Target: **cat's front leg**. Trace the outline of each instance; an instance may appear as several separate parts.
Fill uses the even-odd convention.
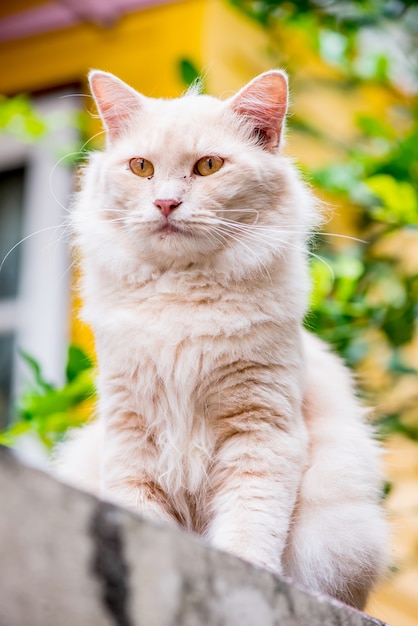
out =
[[[103,488],[103,497],[108,500],[131,509],[149,519],[163,522],[175,527],[179,526],[174,510],[169,501],[169,499],[161,487],[145,471],[132,473],[112,472],[108,469]]]
[[[212,545],[272,571],[277,574],[282,574],[281,558],[284,549],[306,455],[306,436],[302,425],[290,433],[280,427],[280,417],[267,416],[264,411],[257,415],[244,411],[241,416],[225,420],[228,424],[223,438],[220,442],[210,477],[211,491],[208,505],[210,517],[206,534]]]
[[[127,507],[148,518],[162,521],[173,526],[178,526],[178,522],[173,505],[158,480],[156,444],[146,430],[143,418],[134,411],[118,409],[114,407],[114,411],[105,416],[106,424],[104,439],[102,463],[102,497]]]

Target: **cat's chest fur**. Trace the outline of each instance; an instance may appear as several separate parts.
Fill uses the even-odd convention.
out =
[[[199,489],[216,445],[214,421],[225,403],[225,376],[233,375],[236,369],[244,365],[284,366],[288,369],[289,353],[297,342],[297,334],[284,316],[287,304],[283,309],[275,292],[253,284],[232,286],[228,289],[208,275],[196,272],[166,274],[118,294],[106,290],[95,296],[95,309],[101,301],[102,315],[95,317],[95,330],[99,360],[102,370],[100,395],[104,398],[112,392],[112,379],[125,386],[124,404],[128,410],[144,419],[150,432],[154,432],[159,443],[159,475],[164,477],[171,492],[181,485],[192,493]]]
[[[290,294],[286,292],[285,286],[271,285],[267,288],[256,281],[227,287],[204,272],[192,272],[166,273],[153,278],[144,284],[98,291],[90,304],[95,309],[94,324],[99,353],[106,353],[106,361],[119,355],[127,366],[138,372],[141,377],[145,374],[137,367],[152,366],[155,375],[167,381],[171,369],[172,375],[179,368],[184,379],[191,380],[213,369],[223,352],[228,352],[230,359],[257,357],[257,343],[262,347],[264,336],[270,336],[274,353],[274,343],[280,333],[280,327],[287,325],[286,334],[290,331],[288,315]],[[294,312],[296,323],[299,316]]]

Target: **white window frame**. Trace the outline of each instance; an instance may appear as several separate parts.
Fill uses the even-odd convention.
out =
[[[65,124],[57,124],[57,128],[47,133],[31,145],[24,144],[9,136],[0,136],[0,170],[5,171],[25,166],[25,178],[23,194],[23,225],[21,259],[17,298],[0,301],[0,334],[15,333],[16,353],[13,358],[12,377],[12,398],[20,394],[28,380],[28,371],[17,352],[20,348],[39,361],[46,380],[54,384],[63,384],[67,349],[69,339],[71,263],[68,251],[68,237],[65,226],[73,183],[73,169],[61,161],[62,151],[75,143],[78,131]],[[76,98],[64,97],[69,94],[61,92],[34,99],[33,103],[37,111],[48,119],[67,115],[78,108]]]

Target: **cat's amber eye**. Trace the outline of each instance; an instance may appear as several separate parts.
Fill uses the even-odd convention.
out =
[[[198,160],[194,168],[194,172],[199,175],[203,176],[207,176],[216,172],[222,167],[224,161],[221,157],[217,156],[205,156]]]
[[[149,161],[143,158],[132,158],[129,162],[129,167],[132,172],[136,175],[142,177],[151,177],[154,173],[154,168],[153,164]]]

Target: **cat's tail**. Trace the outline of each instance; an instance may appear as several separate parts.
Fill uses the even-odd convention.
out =
[[[307,383],[304,414],[310,438],[310,460],[303,477],[284,559],[285,573],[309,589],[324,592],[358,608],[364,607],[370,589],[386,568],[387,525],[380,501],[382,482],[379,468],[380,450],[365,419],[365,411],[356,399],[351,378],[339,359],[334,355],[317,339],[306,334],[304,338],[307,369]]]

